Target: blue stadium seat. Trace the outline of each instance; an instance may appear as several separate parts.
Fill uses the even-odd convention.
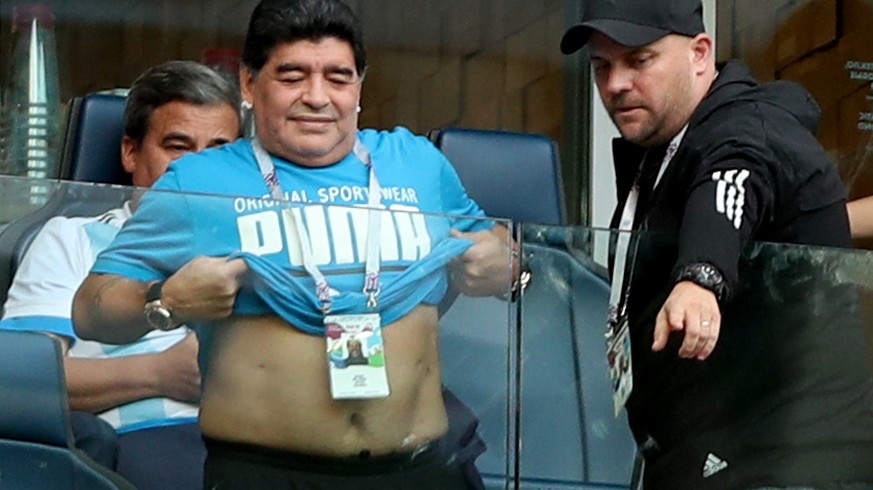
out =
[[[0,403],[0,488],[75,489],[134,488],[118,475],[96,464],[73,447],[68,404],[59,341],[46,335],[30,332],[0,331],[0,386],[3,394]],[[109,184],[130,184],[129,175],[123,172],[120,162],[120,149],[124,103],[124,97],[92,94],[71,101],[61,167],[61,179]],[[72,216],[94,215],[121,204],[130,195],[131,189],[54,182],[52,196],[42,208],[7,225],[0,234],[0,307],[4,303],[17,266],[36,234],[47,220],[57,215]]]
[[[70,102],[67,118],[67,127],[62,151],[60,179],[64,181],[122,185],[131,185],[130,175],[122,170],[120,154],[120,147],[123,130],[124,97],[97,93],[75,98]],[[55,216],[93,216],[119,205],[129,196],[131,191],[114,188],[99,188],[58,182],[50,199],[42,208],[8,225],[0,234],[0,308],[5,301],[7,293],[18,264],[35,236],[47,220]]]
[[[608,380],[602,335],[609,290],[604,269],[590,261],[583,261],[560,248],[539,244],[525,245],[524,252],[535,277],[522,299],[521,312],[496,299],[458,297],[446,310],[441,319],[441,352],[446,385],[471,407],[481,419],[481,432],[490,449],[477,462],[490,488],[501,488],[514,471],[503,453],[513,431],[505,426],[513,422],[511,413],[519,413],[518,475],[520,488],[595,489],[628,487],[635,447],[625,420],[613,417],[611,391]],[[434,130],[428,135],[454,165],[469,195],[480,204],[489,216],[511,219],[516,224],[567,225],[557,147],[548,137],[519,133],[459,128]],[[520,319],[519,357],[507,352],[513,342],[507,338],[506,327]],[[518,362],[520,388],[516,398],[507,378],[510,360]],[[516,400],[516,406],[506,408],[506,400]]]
[[[123,117],[126,99],[121,96],[95,93],[72,99],[69,106],[66,131],[62,154],[60,175],[62,180],[123,185],[131,185],[131,177],[121,166],[120,145],[123,134]]]
[[[38,333],[0,330],[0,386],[3,390],[0,405],[0,487],[14,489],[76,490],[133,489],[131,484],[116,474],[96,464],[73,446],[60,340],[46,334]]]
[[[555,225],[566,225],[567,216],[562,183],[560,161],[555,143],[546,136],[500,131],[460,128],[444,128],[431,131],[428,136],[453,164],[468,193],[491,217],[512,219],[516,223],[522,222]]]

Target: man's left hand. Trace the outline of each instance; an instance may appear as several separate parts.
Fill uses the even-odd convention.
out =
[[[460,292],[469,296],[484,296],[505,293],[511,285],[512,261],[507,234],[504,227],[496,226],[491,231],[463,232],[454,229],[450,231],[453,237],[470,240],[475,243],[459,257],[454,260],[452,266],[452,273],[453,283]]]
[[[685,336],[678,353],[680,357],[691,359],[704,360],[710,356],[714,349],[718,340],[720,329],[720,311],[717,299],[712,292],[690,281],[681,281],[675,285],[656,318],[652,351],[662,351],[666,345],[669,335],[673,332],[684,331]]]

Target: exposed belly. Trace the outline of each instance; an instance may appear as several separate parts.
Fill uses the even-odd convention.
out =
[[[275,316],[231,318],[217,325],[211,350],[200,415],[203,433],[212,438],[313,454],[336,456],[354,455],[366,450],[375,455],[412,451],[421,444],[439,438],[447,429],[447,420],[441,395],[437,317],[436,308],[429,306],[419,306],[403,318],[383,329],[386,365],[391,393],[388,398],[365,400],[333,400],[330,395],[325,338],[302,333]]]

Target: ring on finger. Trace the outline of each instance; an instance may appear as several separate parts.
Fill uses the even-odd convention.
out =
[[[709,320],[701,320],[700,323],[700,325],[704,327],[708,327],[711,325],[711,321]]]

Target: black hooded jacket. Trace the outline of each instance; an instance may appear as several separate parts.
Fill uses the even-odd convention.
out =
[[[845,205],[845,189],[832,162],[814,136],[820,109],[807,91],[790,81],[758,84],[738,61],[719,65],[719,76],[690,119],[685,136],[654,191],[641,187],[634,228],[644,231],[632,248],[629,305],[633,355],[634,390],[627,405],[630,425],[639,443],[652,439],[660,449],[647,452],[646,489],[720,489],[813,484],[836,481],[873,481],[873,384],[855,299],[851,292],[836,293],[812,273],[803,285],[799,269],[785,268],[779,278],[771,265],[779,247],[766,247],[752,259],[739,260],[751,241],[848,247],[851,243]],[[683,338],[675,333],[662,353],[651,352],[655,318],[673,286],[677,269],[697,261],[714,264],[726,278],[732,298],[722,303],[722,328],[717,348],[707,361],[684,360],[676,354]],[[614,226],[639,169],[645,150],[618,139],[613,144],[619,200]],[[801,286],[777,294],[766,286],[774,281]],[[827,326],[810,321],[828,317]],[[820,292],[816,302],[809,295]]]
[[[685,137],[659,184],[637,208],[638,228],[679,235],[680,250],[673,268],[701,261],[715,264],[725,276],[730,288],[737,280],[736,264],[741,248],[750,240],[837,246],[851,246],[846,213],[837,207],[826,221],[832,228],[823,230],[806,225],[807,218],[833,204],[845,201],[846,191],[830,158],[815,138],[821,111],[812,96],[801,86],[786,80],[759,85],[740,62],[730,62],[721,66],[712,88],[691,117]],[[625,201],[645,150],[618,138],[613,144],[619,200]],[[726,184],[725,208],[736,207],[738,200],[726,202],[731,186],[726,175],[733,171],[749,171],[743,186],[742,216],[719,210],[718,189],[720,181]]]

